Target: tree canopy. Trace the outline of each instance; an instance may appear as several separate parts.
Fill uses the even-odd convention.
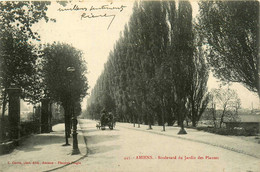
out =
[[[204,37],[205,43],[208,52],[207,59],[213,70],[215,76],[219,78],[223,81],[233,82],[237,82],[242,84],[251,91],[257,92],[260,97],[260,90],[259,83],[260,79],[259,66],[259,1],[203,1],[199,3],[200,10],[199,25],[202,37]]]
[[[45,2],[39,1],[2,1],[0,4],[0,23],[1,33],[6,33],[4,32],[10,29],[17,29],[16,32],[19,30],[21,32],[26,35],[30,38],[39,40],[39,36],[37,32],[35,32],[31,29],[32,25],[38,22],[42,19],[43,19],[47,22],[50,20],[55,21],[55,19],[50,19],[46,14],[48,7],[51,3],[52,2],[43,1]]]
[[[76,102],[80,102],[86,96],[88,87],[87,80],[85,75],[87,70],[85,62],[82,57],[82,52],[78,50],[70,45],[63,43],[52,43],[54,44],[49,44],[44,48],[43,53],[43,57],[42,61],[43,65],[43,72],[44,82],[46,85],[46,90],[51,98],[58,102],[60,102],[65,106],[71,101]],[[74,67],[75,71],[70,71],[66,70],[70,67]]]
[[[2,114],[4,117],[6,102],[7,104],[7,94],[6,90],[13,84],[22,89],[23,92],[22,97],[34,103],[39,100],[40,90],[35,90],[34,87],[38,84],[39,78],[36,73],[37,73],[37,69],[36,65],[37,61],[38,53],[35,47],[29,40],[39,40],[39,35],[31,29],[32,25],[38,22],[42,19],[49,20],[46,14],[47,7],[51,2],[29,2],[24,1],[20,2],[16,1],[2,1],[0,4],[0,72],[0,86],[2,110]]]
[[[29,42],[29,39],[35,39],[39,40],[39,37],[37,33],[32,31],[31,26],[44,18],[47,22],[49,19],[46,14],[47,7],[51,2],[25,2],[5,1],[0,3],[0,30],[1,28],[0,37],[0,53],[0,66],[1,64],[0,72],[0,76],[1,92],[5,94],[5,90],[9,87],[11,83],[15,84],[27,92],[29,92],[29,86],[32,82],[32,75],[35,74],[37,54],[37,51],[32,43]]]
[[[205,108],[206,101],[208,72],[204,57],[201,51],[196,52],[195,46],[203,46],[195,41],[194,35],[198,33],[193,32],[192,13],[191,3],[187,2],[180,2],[177,10],[176,5],[174,1],[162,1],[151,2],[143,1],[134,3],[133,13],[129,21],[119,39],[110,53],[104,70],[97,82],[88,101],[87,115],[95,119],[99,119],[101,109],[105,107],[102,102],[109,96],[114,104],[112,110],[117,117],[117,120],[128,122],[149,124],[150,128],[152,124],[157,123],[165,128],[166,123],[171,126],[178,120],[181,127],[186,117],[191,118],[194,116],[194,124],[195,126]],[[189,104],[194,103],[193,110]],[[192,116],[187,114],[192,112]]]

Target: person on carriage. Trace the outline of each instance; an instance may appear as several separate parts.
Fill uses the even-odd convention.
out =
[[[115,127],[115,120],[114,116],[112,112],[109,112],[108,117],[109,117],[109,121],[113,122],[112,123],[112,126]]]
[[[101,112],[101,118],[100,119],[101,125],[104,125],[106,123],[107,119],[107,113],[105,109],[104,108]]]

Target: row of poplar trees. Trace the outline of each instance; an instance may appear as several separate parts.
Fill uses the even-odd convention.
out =
[[[150,129],[153,124],[160,124],[165,132],[165,124],[173,125],[176,121],[181,128],[180,132],[185,134],[184,125],[184,121],[189,118],[195,127],[207,105],[209,97],[207,91],[208,69],[202,51],[202,46],[200,38],[196,32],[192,18],[192,7],[189,1],[180,1],[178,4],[174,1],[162,1],[150,2],[146,1],[133,4],[133,13],[129,21],[119,39],[114,46],[114,50],[110,52],[108,60],[104,67],[104,71],[99,78],[94,88],[88,101],[87,114],[93,118],[100,119],[100,111],[104,109],[114,113],[118,121],[138,123],[144,123],[148,125]]]

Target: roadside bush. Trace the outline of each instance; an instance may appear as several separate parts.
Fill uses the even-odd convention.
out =
[[[25,122],[21,122],[21,136],[25,136],[36,133],[39,133],[40,129],[40,125],[38,121],[27,121]]]
[[[241,136],[252,136],[256,135],[256,133],[251,131],[246,130],[242,128],[236,128],[232,129],[222,128],[206,127],[197,127],[196,129],[200,131],[202,130],[203,131],[216,134],[222,135],[226,135]]]
[[[0,143],[3,142],[7,141],[8,139],[9,141],[8,134],[8,127],[9,125],[8,116],[5,116],[4,118],[4,122],[3,124],[1,116],[0,118],[0,125],[4,125],[2,126],[0,126]],[[2,130],[3,128],[3,132]]]
[[[64,123],[64,119],[52,119],[51,123],[52,125],[53,126],[60,123]]]

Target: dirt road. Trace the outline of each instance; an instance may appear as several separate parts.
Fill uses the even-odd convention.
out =
[[[260,171],[260,163],[259,159],[243,154],[231,151],[221,148],[201,143],[194,142],[171,137],[151,133],[129,129],[118,125],[114,130],[97,130],[95,121],[85,120],[81,120],[80,125],[86,140],[89,153],[87,157],[81,160],[79,165],[69,165],[59,170],[62,171],[73,171],[102,172],[127,171],[131,172],[144,171],[160,171],[164,172],[171,171],[190,171],[225,172],[230,171],[234,172],[245,171]]]

